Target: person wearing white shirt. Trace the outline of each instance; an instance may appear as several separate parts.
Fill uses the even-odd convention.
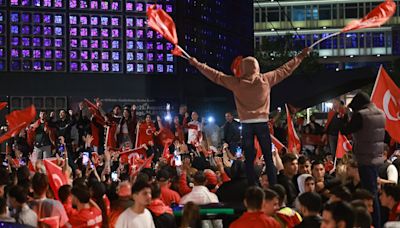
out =
[[[118,218],[115,227],[118,228],[129,228],[133,227],[148,228],[155,228],[152,216],[150,212],[146,207],[151,204],[151,188],[149,184],[142,181],[137,181],[132,187],[132,197],[134,201],[133,205],[125,210]]]
[[[199,116],[198,115],[196,112],[192,112],[191,119],[192,117],[192,121],[188,123],[186,127],[188,128],[188,138],[187,143],[195,145],[196,143],[200,143],[202,140],[201,133],[202,129],[202,125],[201,122],[198,121]]]

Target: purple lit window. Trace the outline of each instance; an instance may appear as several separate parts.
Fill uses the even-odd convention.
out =
[[[33,22],[36,23],[41,23],[41,15],[39,14],[34,14],[33,17]]]
[[[81,16],[80,19],[80,23],[83,25],[87,25],[88,23],[88,17],[86,16]]]
[[[119,46],[120,41],[116,40],[115,40],[113,41],[112,42],[112,48],[114,49],[118,49],[120,45]]]
[[[47,71],[52,71],[53,69],[53,63],[51,62],[45,61],[44,65],[44,69]]]
[[[33,50],[33,58],[37,59],[41,58],[41,51],[39,50]]]
[[[157,50],[163,50],[163,44],[161,42],[157,42],[156,47]]]
[[[80,31],[80,35],[83,36],[88,36],[88,29],[86,28],[81,28]]]
[[[85,50],[81,51],[81,59],[86,60],[90,59],[89,58],[89,52]]]
[[[19,51],[16,49],[12,49],[11,52],[11,56],[14,57],[19,57]]]
[[[22,40],[22,46],[29,47],[30,45],[30,38],[26,37],[23,37]]]
[[[128,11],[132,11],[133,9],[133,3],[129,2],[127,3],[126,4],[126,10]],[[16,0],[11,0],[14,1]]]
[[[112,29],[112,37],[119,37],[119,30],[117,29]]]
[[[140,12],[144,10],[143,7],[143,3],[136,3],[135,9],[137,10],[135,11],[140,11]]]
[[[91,40],[91,48],[98,48],[99,46],[99,40]]]
[[[29,0],[21,0],[21,5],[24,6],[29,6],[30,2]]]
[[[170,13],[170,12],[174,11],[172,9],[172,5],[166,5],[166,12]]]
[[[126,36],[129,38],[133,38],[133,30],[129,29],[127,30],[126,31]]]
[[[142,64],[137,64],[137,67],[136,71],[139,72],[144,72],[144,65]]]
[[[30,50],[23,49],[22,52],[22,57],[25,58],[29,58],[30,56]]]
[[[4,70],[5,68],[5,61],[0,61],[0,70]]]
[[[19,32],[19,27],[16,25],[12,25],[11,28],[11,33],[14,34],[18,34]]]
[[[3,26],[4,25],[0,24],[0,34],[3,34],[4,33]]]
[[[165,55],[158,53],[157,56],[157,61],[163,61],[163,56]]]
[[[90,6],[91,4],[91,9],[98,9],[98,2],[96,1],[91,1]]]
[[[148,30],[147,33],[147,38],[153,38],[154,32],[152,30]]]
[[[109,52],[102,52],[102,60],[109,60]]]
[[[85,63],[81,63],[81,71],[89,71],[89,65],[88,67],[89,63],[83,62]]]
[[[33,0],[33,5],[36,6],[40,7],[41,5],[41,4],[40,0]]]
[[[4,57],[4,49],[0,49],[0,57]]]
[[[78,43],[77,39],[71,39],[70,42],[70,46],[73,48],[77,48],[78,47]]]
[[[94,16],[92,17],[91,18],[91,25],[98,25],[98,17]]]
[[[39,26],[33,26],[33,33],[34,35],[38,35],[41,34],[41,27]]]
[[[71,8],[77,8],[77,1],[75,0],[69,0],[70,9]]]
[[[140,53],[136,53],[136,60],[139,61],[143,61],[144,59],[144,54],[139,52]]]
[[[157,64],[157,72],[161,72],[160,73],[164,71],[163,69],[163,65],[161,64]]]
[[[52,19],[51,21],[52,17],[52,15],[45,14],[43,17],[44,24],[45,23],[52,23]]]
[[[61,50],[55,50],[55,58],[58,59],[62,59],[64,55],[63,56],[63,51]]]
[[[19,44],[19,37],[12,37],[11,41],[11,45],[14,46],[18,46]]]
[[[4,37],[0,37],[0,45],[3,46],[5,45],[5,38]]]
[[[64,62],[61,62],[57,61],[56,64],[56,68],[55,66],[56,70],[57,71],[63,71],[64,69]]]
[[[118,26],[119,24],[119,18],[117,18],[113,17],[111,20],[112,22],[110,23],[114,26]]]
[[[154,72],[154,65],[152,64],[147,64],[147,72]]]
[[[141,41],[137,41],[136,44],[136,48],[140,50],[144,49],[143,42]]]
[[[113,63],[112,66],[112,71],[115,72],[119,72],[120,70],[120,65],[117,63]]]
[[[120,56],[119,52],[112,52],[112,59],[115,60],[119,60],[120,58]]]
[[[44,35],[52,35],[52,28],[48,26],[45,26],[43,30],[44,31]]]
[[[143,27],[144,23],[144,20],[141,18],[137,18],[136,21],[136,26],[139,27]]]
[[[134,56],[132,52],[127,52],[127,60],[134,60]]]
[[[102,40],[101,44],[102,42],[102,47],[105,48],[109,48],[109,41],[107,40]]]
[[[172,65],[167,65],[166,68],[166,72],[171,73],[175,72],[174,71],[174,66]]]
[[[101,25],[108,25],[109,23],[109,18],[107,17],[101,17]]]
[[[102,63],[102,71],[106,72],[110,71],[110,64],[108,63]]]
[[[112,2],[111,8],[113,9],[111,10],[119,10],[119,3],[117,2]]]
[[[133,72],[134,70],[134,65],[132,64],[127,64],[127,72]]]
[[[74,27],[73,27],[71,28],[70,29],[70,36],[77,36],[77,32],[78,28]]]
[[[84,48],[88,48],[89,47],[88,42],[88,40],[84,39],[82,39],[81,42],[81,47]]]
[[[92,63],[91,66],[91,70],[94,71],[99,71],[99,64],[97,63]]]
[[[93,51],[91,55],[91,59],[94,60],[98,60],[99,59],[99,55],[98,51]]]
[[[61,36],[62,34],[63,36],[63,28],[61,27],[55,27],[55,35]]]
[[[71,25],[73,25],[77,24],[77,16],[70,16],[69,19]]]
[[[147,53],[147,60],[149,61],[153,61],[154,59],[154,54],[152,53]]]
[[[127,18],[126,21],[128,27],[132,27],[134,23],[133,22],[133,18]]]
[[[62,47],[63,45],[63,39],[55,39],[55,47]]]
[[[20,62],[21,61],[12,61],[11,64],[11,69],[14,70],[20,70],[21,67]]]
[[[11,13],[11,22],[19,22],[19,17],[18,13]]]
[[[80,8],[84,9],[88,8],[87,2],[84,0],[80,0]]]
[[[41,39],[39,38],[33,38],[33,46],[38,47],[40,47],[42,44]],[[47,39],[44,39],[45,42]],[[51,40],[50,41],[51,43]]]
[[[77,59],[78,57],[78,55],[77,51],[70,51],[70,58],[73,59]]]
[[[102,37],[108,37],[109,35],[109,29],[107,29],[103,28],[102,30],[101,28],[101,33]]]
[[[44,0],[44,2],[43,6],[47,7],[51,7],[52,5],[52,4],[51,0]]]
[[[91,36],[93,37],[98,36],[98,29],[96,28],[91,28]]]
[[[71,71],[78,71],[78,63],[76,62],[71,62],[70,67]]]
[[[44,55],[46,59],[50,59],[53,58],[53,54],[52,50],[46,50]]]
[[[18,3],[19,5],[18,0],[11,0],[10,4],[11,2],[11,5],[18,5]]]
[[[22,25],[21,33],[25,35],[31,34],[30,33],[30,26],[26,25],[24,25],[23,27]]]
[[[30,14],[26,13],[23,13],[22,16],[22,22],[25,23],[29,23],[30,21]]]
[[[156,38],[159,39],[163,39],[163,37],[160,33],[156,32]]]
[[[153,43],[151,42],[147,42],[146,47],[146,49],[151,50],[153,49]]]
[[[136,37],[139,38],[143,38],[144,33],[143,30],[137,30],[136,33]]]
[[[166,54],[166,59],[168,62],[172,62],[173,60],[173,55],[171,54]]]
[[[166,50],[172,50],[173,49],[173,45],[172,44],[168,42],[166,45]]]
[[[60,15],[56,15],[54,18],[54,23],[57,24],[62,24],[63,22],[63,17]]]
[[[56,8],[60,8],[64,5],[63,4],[62,0],[55,0],[55,6]]]
[[[34,61],[33,65],[33,69],[37,71],[43,70],[42,69],[42,65],[40,61]]]
[[[102,1],[101,4],[101,9],[106,10],[110,7],[109,6],[108,2]]]

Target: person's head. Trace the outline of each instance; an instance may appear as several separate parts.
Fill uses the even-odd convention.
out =
[[[35,195],[40,196],[45,196],[47,190],[49,186],[48,178],[46,174],[40,173],[35,173],[32,179],[32,187],[34,191]]]
[[[233,120],[233,116],[230,112],[226,112],[228,113],[225,113],[225,120],[228,122],[232,122]]]
[[[351,193],[350,192],[347,187],[341,185],[332,189],[331,193],[330,202],[336,202],[341,201],[350,202],[352,197]]]
[[[206,177],[203,171],[197,171],[194,175],[193,177],[194,185],[198,186],[202,185],[204,186],[206,182]]]
[[[301,174],[311,174],[311,164],[310,159],[303,155],[298,158],[298,173]]]
[[[119,116],[121,113],[121,106],[119,105],[114,105],[113,109],[112,110],[113,114]]]
[[[158,171],[156,176],[156,180],[161,184],[165,184],[169,182],[170,178],[170,174],[169,174],[168,170],[164,169],[162,169]]]
[[[263,172],[260,177],[260,184],[261,186],[264,190],[269,188],[269,183],[268,176],[266,172]]]
[[[312,164],[311,168],[313,177],[318,181],[319,180],[323,179],[325,175],[325,169],[324,165],[322,161],[314,161]]]
[[[244,204],[248,211],[260,211],[262,207],[263,204],[264,194],[263,190],[260,188],[255,186],[251,186],[253,187],[250,187],[246,190],[244,200]]]
[[[47,115],[45,111],[40,111],[39,113],[39,117],[41,120],[45,120],[47,116]]]
[[[69,185],[64,185],[60,187],[58,191],[58,195],[60,200],[63,204],[66,203],[72,203],[72,198],[71,191],[72,187]]]
[[[347,167],[346,168],[347,177],[351,179],[353,179],[359,177],[358,166],[357,162],[354,160],[350,160],[348,163]]]
[[[370,98],[368,94],[364,92],[360,92],[356,94],[356,95],[353,99],[349,105],[350,108],[355,112],[360,110],[361,109],[365,106],[371,103]]]
[[[373,202],[374,196],[368,190],[362,189],[357,189],[355,193],[353,195],[353,199],[356,200],[362,200],[366,207],[369,213],[373,213]]]
[[[327,204],[323,211],[322,216],[323,217],[322,221],[321,228],[351,228],[353,227],[354,219],[354,212],[350,205],[348,203],[344,202],[334,202],[336,203]]]
[[[384,186],[383,184],[382,191],[380,197],[380,201],[382,206],[391,209],[399,202],[400,202],[400,187],[394,184],[385,184]]]
[[[81,185],[79,186],[75,186],[71,189],[72,201],[72,205],[78,208],[78,211],[82,205],[85,205],[89,203],[91,196],[90,198],[90,193],[88,187],[86,186]]]
[[[152,197],[151,192],[151,185],[144,181],[137,181],[133,184],[132,189],[132,197],[134,201],[135,205],[141,206],[142,207],[146,207],[149,205],[150,205]]]
[[[310,122],[315,122],[316,120],[316,119],[315,115],[311,115],[310,118]]]
[[[173,123],[175,124],[179,124],[179,116],[174,116]]]
[[[185,105],[180,105],[179,110],[179,114],[184,115],[187,111],[187,106]]]
[[[197,112],[192,112],[191,117],[192,120],[197,121],[199,117]]]
[[[90,184],[89,192],[92,197],[93,198],[98,200],[103,198],[105,193],[106,193],[106,188],[103,183],[98,181],[94,181],[94,182]]]
[[[265,214],[269,216],[272,216],[279,210],[280,206],[279,202],[279,198],[278,194],[274,191],[270,189],[266,189],[268,190],[264,190],[264,198],[262,207]]]
[[[354,222],[353,227],[367,228],[371,227],[372,223],[372,219],[370,213],[364,209],[366,208],[364,207],[353,207],[354,213],[355,219],[354,217]]]
[[[318,194],[314,192],[305,192],[298,197],[298,205],[297,205],[299,210],[303,216],[310,216],[318,214],[322,208],[322,200],[319,194]]]
[[[63,120],[66,118],[67,114],[66,110],[62,109],[59,111],[59,118]]]
[[[328,161],[333,161],[333,157],[332,153],[328,152],[327,154],[326,152],[325,159]]]
[[[152,122],[152,118],[150,114],[146,114],[145,117],[145,122],[148,123],[148,124]]]
[[[241,73],[240,77],[246,79],[250,79],[254,77],[254,75],[259,74],[260,70],[259,64],[256,58],[249,56],[250,57],[243,58],[240,65]]]
[[[198,224],[200,221],[200,208],[194,202],[190,201],[184,205],[183,210],[181,222],[181,227],[201,227],[201,223],[199,224]]]
[[[161,190],[160,186],[157,182],[153,182],[151,185],[151,192],[152,200],[160,198],[161,194]]]
[[[123,112],[123,116],[125,119],[129,119],[131,117],[131,113],[129,109],[125,108],[124,108]]]
[[[297,174],[298,168],[298,161],[296,155],[292,153],[287,153],[282,157],[282,161],[284,168],[284,174],[290,177],[291,177]]]
[[[127,181],[122,181],[124,182],[120,182],[116,190],[118,195],[120,199],[130,199],[131,197],[131,184]]]
[[[14,208],[21,208],[23,204],[25,204],[28,200],[28,193],[26,189],[21,186],[17,185],[15,185],[10,188],[8,192],[8,204]]]
[[[0,198],[0,215],[4,215],[2,216],[7,215],[8,217],[8,211],[7,202],[5,198],[1,197]]]
[[[272,186],[271,185],[270,189],[278,194],[279,204],[280,207],[282,207],[286,204],[287,198],[286,194],[287,194],[285,189],[282,185],[278,184],[276,184]]]

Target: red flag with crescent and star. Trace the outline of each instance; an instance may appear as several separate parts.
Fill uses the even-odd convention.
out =
[[[58,194],[58,189],[62,186],[66,184],[68,184],[68,182],[65,176],[62,171],[61,167],[60,167],[50,160],[45,159],[43,162],[46,169],[46,172],[49,180],[49,184],[54,193],[56,199],[59,199]]]
[[[352,146],[346,137],[339,132],[338,137],[336,153],[336,158],[341,159],[347,152],[352,151]]]
[[[400,142],[400,90],[389,76],[382,65],[379,70],[378,74],[371,97],[371,101],[380,109],[385,113],[386,119],[385,129],[389,134],[395,141]]]

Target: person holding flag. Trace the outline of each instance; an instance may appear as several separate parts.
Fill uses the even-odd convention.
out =
[[[254,136],[257,136],[259,142],[263,153],[267,169],[268,178],[271,184],[276,184],[277,180],[275,167],[273,163],[271,149],[271,140],[267,122],[269,119],[270,95],[271,87],[277,84],[292,74],[295,69],[299,66],[304,58],[309,55],[310,49],[306,47],[301,53],[285,64],[277,69],[266,73],[260,73],[260,68],[257,59],[253,57],[248,57],[241,59],[240,68],[241,75],[238,77],[229,76],[206,65],[206,64],[198,62],[196,58],[190,58],[189,63],[195,67],[211,81],[228,89],[234,93],[236,105],[239,117],[242,123],[243,146],[246,162],[246,171],[249,184],[253,186],[256,182],[256,175],[254,169],[255,150],[254,149]]]

